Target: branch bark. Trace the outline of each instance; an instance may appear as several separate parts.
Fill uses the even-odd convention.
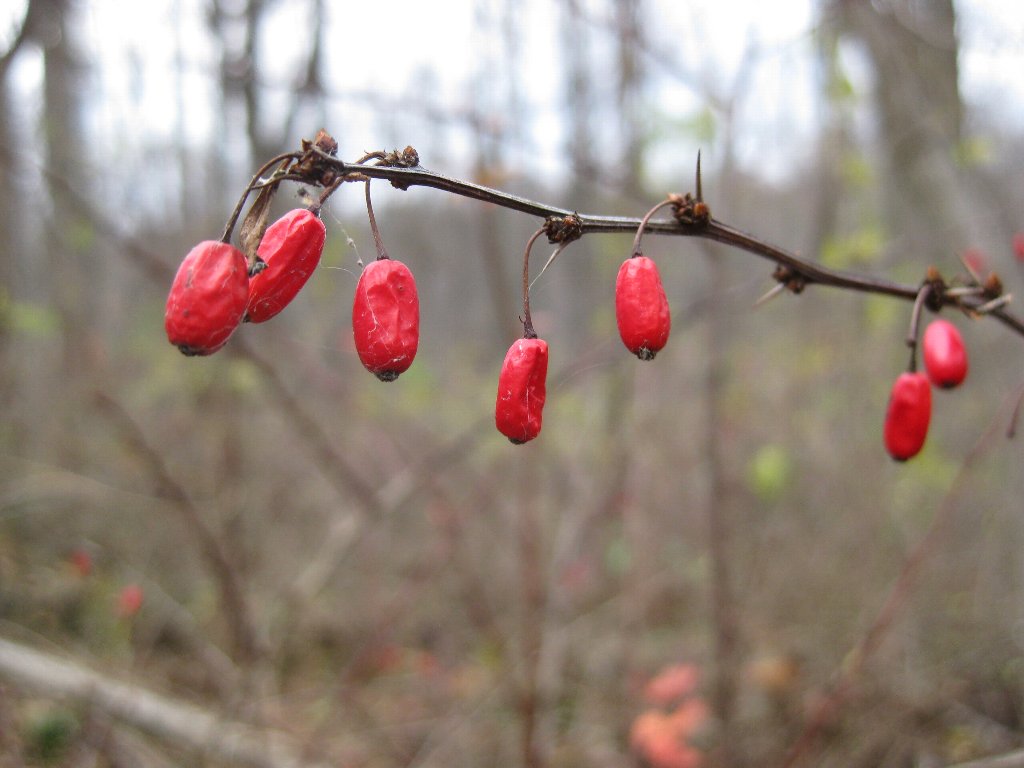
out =
[[[398,189],[422,186],[547,219],[575,218],[579,223],[579,234],[635,233],[641,220],[635,217],[584,214],[436,173],[419,166],[391,165],[387,164],[369,165],[342,161],[315,148],[309,149],[287,179],[320,185],[320,174],[330,170],[332,179],[342,176],[354,180],[369,178],[385,179]],[[645,226],[645,232],[651,234],[699,237],[728,245],[768,260],[788,270],[791,278],[799,278],[801,286],[815,284],[912,301],[916,298],[921,284],[907,285],[874,276],[832,269],[763,241],[732,226],[709,216],[705,221],[684,221],[675,219],[652,221]],[[968,311],[979,310],[992,296],[942,296],[938,300],[944,306],[956,306]],[[1001,307],[986,312],[1019,335],[1024,336],[1024,320]]]

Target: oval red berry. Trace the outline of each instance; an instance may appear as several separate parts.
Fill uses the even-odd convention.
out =
[[[923,338],[923,355],[926,371],[933,384],[942,388],[953,388],[963,382],[967,375],[969,367],[967,353],[961,334],[955,325],[943,319],[936,319],[928,325]]]
[[[916,455],[922,449],[927,436],[931,412],[931,386],[926,375],[919,372],[901,374],[894,383],[888,403],[884,427],[884,439],[887,450],[895,460],[904,461]]]
[[[658,269],[654,261],[644,256],[635,256],[626,260],[621,266],[617,276],[615,302],[617,323],[620,335],[625,346],[642,360],[651,360],[667,343],[671,326],[671,314]]]
[[[495,417],[497,429],[515,444],[521,444],[536,438],[541,431],[543,410],[546,397],[546,377],[548,365],[548,346],[546,342],[538,338],[527,339],[523,338],[514,342],[508,350],[500,372],[496,402]]]
[[[390,259],[379,259],[366,266],[357,283],[353,307],[352,321],[355,347],[363,365],[383,381],[392,381],[411,366],[417,352],[419,333],[419,304],[416,284],[411,272],[404,263]]]
[[[242,252],[229,244],[217,241],[203,241],[194,247],[184,259],[177,272],[167,299],[165,314],[165,329],[169,341],[187,355],[209,355],[220,349],[238,326],[245,311],[248,294],[247,260]]]
[[[246,320],[255,323],[265,322],[278,314],[290,303],[309,279],[320,262],[326,237],[326,229],[319,217],[307,209],[294,209],[268,227],[256,251],[266,264],[265,268],[250,279]]]

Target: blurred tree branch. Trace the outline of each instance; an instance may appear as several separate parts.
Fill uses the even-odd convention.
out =
[[[975,465],[1001,435],[1005,434],[1006,426],[1024,395],[1023,384],[1006,401],[963,460],[946,493],[939,505],[926,532],[907,556],[886,598],[863,635],[849,653],[831,688],[822,698],[808,718],[802,732],[793,744],[781,764],[782,768],[792,768],[800,763],[816,742],[823,729],[833,722],[848,699],[865,666],[887,635],[906,604],[915,585],[919,572],[932,554],[938,549],[955,513],[955,503],[959,498]]]
[[[0,638],[0,676],[22,687],[48,697],[69,698],[146,732],[174,746],[253,768],[322,768],[325,764],[307,758],[302,752],[299,743],[284,734],[225,720],[206,710],[167,698],[139,686],[122,683],[70,661]]]
[[[142,429],[131,417],[119,402],[106,392],[96,391],[96,402],[117,429],[136,457],[142,462],[157,483],[157,495],[172,502],[181,515],[188,531],[195,539],[208,566],[215,576],[220,588],[222,601],[226,612],[235,650],[244,661],[251,661],[259,655],[259,645],[249,605],[239,579],[237,570],[230,560],[221,541],[206,523],[204,517],[182,484],[172,475],[161,454],[147,439]]]

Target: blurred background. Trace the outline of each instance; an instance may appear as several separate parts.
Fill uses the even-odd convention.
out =
[[[161,317],[172,274],[194,242],[217,237],[252,172],[268,158],[327,128],[345,159],[412,144],[426,168],[585,213],[639,216],[667,193],[693,191],[695,158],[702,151],[705,196],[716,218],[826,265],[917,284],[930,264],[948,277],[965,273],[961,258],[1022,292],[1024,232],[1024,9],[1012,0],[787,0],[775,3],[638,0],[461,0],[440,4],[311,0],[6,0],[0,15],[0,765],[97,766],[781,766],[797,744],[800,765],[937,767],[1024,748],[1024,479],[1021,442],[1004,439],[1022,373],[1021,340],[998,323],[944,313],[964,331],[972,372],[961,390],[936,393],[929,445],[913,462],[895,465],[882,448],[881,426],[891,381],[905,368],[909,303],[817,288],[752,307],[772,284],[770,262],[691,239],[646,237],[645,251],[659,262],[673,312],[673,338],[653,363],[638,363],[617,339],[612,288],[631,235],[588,236],[568,248],[533,289],[534,323],[552,349],[543,435],[514,448],[492,426],[496,378],[506,348],[518,332],[520,254],[536,219],[429,190],[374,185],[377,217],[387,249],[418,276],[423,332],[415,366],[390,385],[364,371],[351,345],[350,313],[359,260],[374,254],[360,187],[343,186],[323,211],[329,237],[321,266],[296,302],[269,324],[242,327],[215,357],[185,358],[165,340]],[[302,190],[290,186],[277,195],[276,213],[302,204]],[[818,717],[837,680],[845,693],[831,718]]]

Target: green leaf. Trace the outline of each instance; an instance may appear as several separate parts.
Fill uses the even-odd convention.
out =
[[[792,461],[785,448],[777,444],[770,444],[761,447],[755,454],[748,465],[748,484],[752,492],[763,502],[769,502],[777,500],[789,485],[792,473]]]
[[[628,545],[622,537],[615,537],[608,545],[605,551],[604,560],[606,569],[613,574],[620,575],[626,572],[631,562],[631,554]]]
[[[32,302],[25,302],[12,300],[5,295],[0,295],[0,325],[12,331],[41,338],[50,336],[56,333],[60,326],[60,318],[56,311],[45,305]]]
[[[846,269],[858,265],[870,264],[876,261],[882,252],[886,239],[883,228],[874,224],[868,224],[853,232],[840,237],[834,237],[825,241],[820,256],[822,263],[834,269]]]

